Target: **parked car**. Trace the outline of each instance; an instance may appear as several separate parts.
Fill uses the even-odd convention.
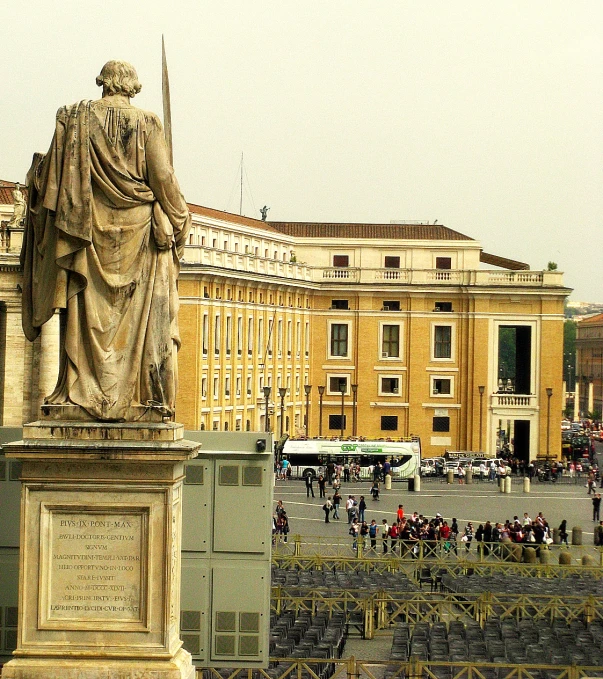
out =
[[[432,458],[423,458],[421,462],[421,476],[431,476],[442,475],[445,461],[443,457],[434,457]]]
[[[483,462],[486,468],[486,474],[487,476],[490,468],[490,463],[492,462],[492,458],[476,458],[471,461],[472,471],[474,475],[479,475],[480,470],[480,466]]]

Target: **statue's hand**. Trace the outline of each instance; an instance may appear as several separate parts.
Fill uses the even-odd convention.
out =
[[[161,207],[160,203],[156,201],[153,205],[152,220],[152,229],[154,238],[156,245],[159,250],[167,250],[171,249],[174,243],[174,237],[173,228],[167,216]]]

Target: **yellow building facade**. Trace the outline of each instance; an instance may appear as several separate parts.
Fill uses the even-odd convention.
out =
[[[263,222],[193,206],[194,223],[180,279],[182,351],[180,355],[181,385],[177,417],[191,428],[264,430],[267,412],[270,427],[276,434],[381,438],[420,436],[424,455],[441,455],[447,450],[495,452],[505,437],[522,457],[559,456],[562,383],[563,302],[568,293],[559,272],[529,271],[520,263],[485,254],[478,242],[443,226],[422,224],[320,224]],[[483,264],[497,264],[497,269],[483,269]]]
[[[322,224],[265,222],[190,204],[194,224],[184,254],[179,282],[181,347],[177,419],[190,429],[270,431],[297,436],[388,438],[419,436],[425,456],[442,455],[447,450],[496,452],[504,440],[513,443],[516,454],[523,458],[559,457],[562,392],[563,303],[569,293],[560,272],[532,271],[524,264],[484,253],[479,242],[444,226],[424,224]],[[20,424],[33,418],[54,377],[58,347],[57,325],[49,324],[33,347],[17,334],[19,323],[18,233],[0,255],[3,298],[0,308],[2,403],[0,409],[4,424]],[[3,221],[10,217],[10,183],[4,183],[6,196],[0,207]]]

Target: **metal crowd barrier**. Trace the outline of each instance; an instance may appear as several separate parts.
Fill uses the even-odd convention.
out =
[[[475,620],[483,627],[489,617],[504,619],[565,620],[568,624],[577,619],[589,623],[603,620],[603,610],[600,605],[600,599],[594,595],[582,596],[569,596],[495,593],[393,592],[383,590],[370,594],[363,590],[347,590],[336,594],[317,589],[311,589],[302,593],[292,588],[277,586],[272,589],[271,610],[278,615],[287,610],[314,615],[320,612],[345,612],[349,625],[357,627],[364,639],[372,639],[377,633],[391,633],[391,626],[401,621],[412,624],[445,620]]]
[[[432,564],[448,564],[458,561],[476,563],[518,562],[518,552],[522,558],[526,548],[535,548],[539,562],[544,565],[559,561],[561,553],[570,554],[571,565],[577,565],[585,556],[594,557],[596,565],[603,566],[603,546],[587,545],[567,545],[553,544],[547,545],[531,543],[480,543],[473,540],[468,551],[462,541],[451,542],[443,540],[433,541],[405,541],[397,540],[394,549],[390,538],[387,542],[387,552],[383,553],[383,540],[377,537],[375,549],[371,549],[371,538],[336,536],[304,536],[297,534],[288,536],[287,543],[277,537],[273,546],[273,562],[277,563],[290,558],[344,559],[355,558],[359,560],[368,559],[375,563],[385,561],[428,562]]]
[[[441,676],[442,670],[451,669],[454,679],[481,679],[494,673],[500,679],[533,679],[544,675],[549,679],[579,679],[591,677],[603,677],[603,668],[595,666],[495,663],[426,661],[412,659],[408,662],[392,661],[379,662],[358,660],[352,655],[349,659],[308,659],[280,658],[271,660],[271,668],[267,670],[253,669],[235,669],[228,671],[213,669],[197,669],[196,679],[319,679],[327,676],[331,679],[377,679],[385,675],[392,679],[437,679]]]

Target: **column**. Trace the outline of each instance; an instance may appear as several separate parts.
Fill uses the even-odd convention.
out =
[[[2,424],[6,426],[21,426],[23,422],[24,355],[26,339],[23,333],[21,321],[21,303],[6,302],[6,325],[5,348],[4,377],[4,407],[2,415]]]
[[[594,382],[590,381],[588,385],[588,413],[592,413],[594,409]]]
[[[573,421],[576,422],[579,420],[580,398],[580,381],[577,377],[575,381],[574,402],[574,408]]]

